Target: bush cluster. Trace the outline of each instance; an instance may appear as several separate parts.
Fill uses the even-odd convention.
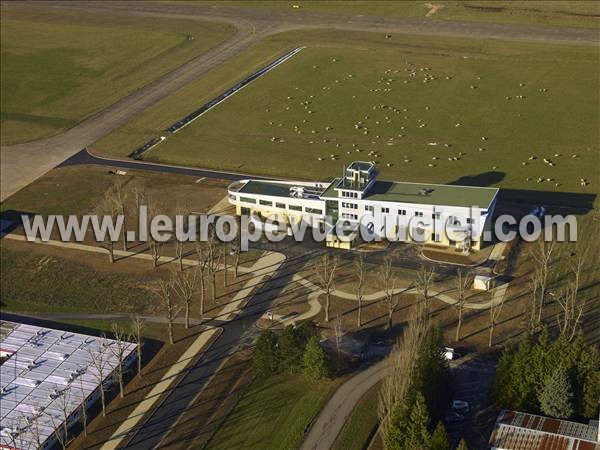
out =
[[[502,407],[559,418],[592,418],[598,416],[598,399],[600,395],[600,356],[597,347],[587,344],[581,334],[571,341],[562,335],[553,341],[546,329],[536,337],[526,336],[516,345],[508,345],[504,350],[498,366],[492,392],[495,402]]]
[[[267,377],[276,373],[286,372],[292,374],[301,372],[307,378],[314,381],[329,376],[328,358],[320,344],[319,335],[316,324],[311,321],[306,321],[297,327],[290,325],[284,328],[280,335],[270,330],[264,330],[259,337],[253,351],[253,362],[255,370],[258,376]]]

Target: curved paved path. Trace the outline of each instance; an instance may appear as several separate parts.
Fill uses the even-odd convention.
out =
[[[366,369],[348,380],[338,388],[321,411],[312,425],[308,434],[301,445],[300,450],[322,450],[331,448],[345,423],[361,398],[368,390],[384,378],[387,372],[387,360],[384,360]]]
[[[580,45],[598,45],[598,31],[592,29],[558,28],[477,22],[441,21],[423,18],[383,17],[297,11],[265,11],[242,8],[168,3],[116,2],[42,2],[44,7],[75,9],[91,11],[105,11],[142,16],[225,21],[237,27],[237,32],[232,38],[118,101],[97,114],[86,119],[66,132],[50,138],[1,148],[0,197],[2,201],[79,151],[125,123],[148,107],[241,52],[256,42],[271,34],[292,29],[315,28],[405,33],[427,35],[487,38],[549,43],[564,43]],[[35,1],[21,4],[41,7]]]

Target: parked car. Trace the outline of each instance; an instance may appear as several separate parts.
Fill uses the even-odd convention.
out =
[[[461,354],[457,352],[453,348],[445,347],[445,351],[444,355],[446,359],[450,361],[458,359],[462,357],[462,354]]]
[[[546,212],[546,208],[543,206],[535,206],[529,214],[535,216],[539,218],[543,218],[545,216]]]
[[[460,422],[464,420],[464,416],[456,412],[451,412],[447,413],[443,421],[449,424],[449,423],[453,423]]]
[[[470,410],[470,406],[468,402],[467,401],[459,400],[453,400],[451,406],[452,411],[459,412],[469,412]]]

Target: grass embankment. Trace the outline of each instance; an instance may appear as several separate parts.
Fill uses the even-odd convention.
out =
[[[597,125],[599,118],[597,81],[599,56],[595,48],[396,35],[387,40],[383,34],[310,30],[284,33],[271,37],[163,101],[94,145],[99,152],[122,156],[228,86],[289,48],[307,46],[302,52],[235,95],[148,153],[149,160],[288,177],[327,179],[339,173],[341,165],[357,159],[378,161],[383,179],[441,183],[453,182],[547,191],[596,192],[599,179],[597,170],[599,131]],[[590,185],[581,187],[580,178],[586,178]]]
[[[296,449],[300,444],[307,427],[322,408],[336,384],[332,381],[321,381],[317,384],[310,383],[298,376],[278,375],[262,380],[255,380],[247,392],[206,447],[210,449],[225,449],[238,448],[263,450],[274,449]]]
[[[378,425],[378,403],[380,382],[365,393],[355,408],[340,432],[333,446],[333,450],[363,450],[367,447]]]
[[[588,27],[599,27],[600,8],[594,2],[582,1],[496,1],[492,2],[486,1],[435,1],[431,2],[415,1],[404,1],[400,2],[384,1],[304,1],[231,1],[209,2],[225,6],[232,6],[256,9],[294,11],[299,14],[305,11],[382,16],[415,17],[429,17],[436,20],[452,20],[526,24],[548,26]],[[292,7],[299,4],[298,9]]]
[[[9,250],[3,247],[0,253],[1,261],[1,294],[4,310],[9,311],[29,313],[56,313],[60,312],[79,313],[138,313],[147,312],[157,307],[158,302],[146,287],[151,281],[146,277],[125,276],[115,273],[100,273],[82,265],[54,257]]]
[[[213,47],[233,34],[233,27],[225,24],[178,19],[167,19],[105,13],[93,13],[45,8],[39,5],[33,8],[3,3],[1,9],[1,55],[2,59],[1,120],[2,131],[1,144],[6,145],[46,137],[71,127],[80,121]]]

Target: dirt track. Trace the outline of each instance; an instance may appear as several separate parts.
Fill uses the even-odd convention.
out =
[[[77,9],[91,11],[109,11],[115,13],[168,18],[206,19],[231,23],[237,28],[237,33],[228,40],[113,104],[99,113],[86,119],[66,132],[50,138],[1,148],[1,191],[0,200],[4,200],[86,146],[124,124],[147,108],[243,51],[251,45],[271,34],[293,29],[308,28],[320,28],[480,38],[583,45],[598,45],[598,31],[589,29],[558,28],[473,22],[439,21],[426,18],[394,18],[326,13],[287,11],[263,11],[240,8],[197,5],[163,4],[131,2],[43,2],[43,7]],[[40,4],[32,2],[23,4],[38,8]]]

